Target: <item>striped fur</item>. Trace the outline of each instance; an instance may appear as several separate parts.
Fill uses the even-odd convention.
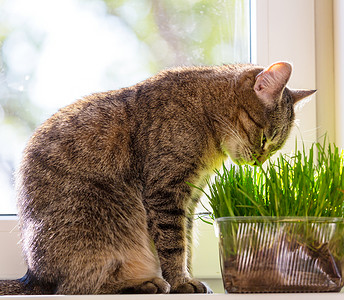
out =
[[[206,285],[191,277],[189,270],[191,258],[190,250],[193,213],[200,195],[185,182],[202,185],[205,178],[230,154],[237,162],[252,162],[254,156],[261,160],[267,157],[267,153],[281,147],[289,132],[294,119],[292,91],[283,86],[283,93],[275,97],[272,104],[266,105],[254,89],[257,76],[265,69],[250,64],[212,67],[179,68],[165,71],[132,87],[90,95],[60,110],[39,127],[27,144],[17,176],[18,204],[23,253],[29,269],[25,277],[16,281],[0,281],[0,294],[91,294],[114,293],[205,293],[211,291]],[[269,150],[261,148],[263,130],[269,145]]]

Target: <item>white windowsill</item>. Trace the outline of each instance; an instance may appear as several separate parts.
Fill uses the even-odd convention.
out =
[[[278,294],[223,294],[219,293],[210,295],[198,294],[194,294],[144,295],[95,295],[87,296],[83,295],[77,296],[64,296],[60,295],[38,296],[2,296],[1,300],[9,299],[13,300],[18,299],[32,299],[43,300],[63,297],[65,299],[75,300],[87,298],[92,299],[108,300],[113,299],[134,300],[175,299],[181,300],[194,298],[202,300],[210,297],[217,300],[228,300],[228,296],[232,300],[274,300],[278,297],[278,300],[306,300],[310,299],[315,300],[322,300],[326,297],[330,300],[344,300],[344,288],[341,293],[318,293]],[[16,226],[17,222],[17,216],[0,216],[0,234],[15,237],[12,241],[8,239],[8,243],[16,243],[16,239],[19,232]],[[21,263],[17,261],[17,274],[10,277],[13,279],[18,278],[25,273],[26,267]],[[6,243],[11,249],[10,253],[14,258],[19,256],[20,251],[16,254],[12,246]],[[212,278],[207,273],[208,280],[220,281],[216,276]],[[8,269],[12,269],[13,265],[16,260],[12,260]],[[7,261],[1,261],[0,268],[1,269]],[[212,230],[211,226],[206,226],[205,230],[213,231]],[[2,275],[2,279],[10,279],[9,277]],[[4,250],[5,247],[1,247],[0,252]],[[207,281],[206,277],[201,279]],[[199,266],[204,268],[206,266]],[[207,282],[209,283],[211,286],[211,282]]]
[[[213,294],[209,295],[203,294],[179,294],[157,295],[96,295],[62,296],[61,295],[55,296],[5,296],[1,297],[2,300],[9,299],[13,300],[26,298],[25,299],[49,300],[61,298],[62,297],[66,300],[93,299],[106,300],[114,299],[133,300],[160,300],[158,299],[171,300],[177,299],[180,300],[186,300],[195,299],[200,300],[204,299],[205,300],[209,298],[219,300],[274,300],[278,297],[278,300],[310,300],[308,299],[317,300],[324,300],[325,297],[330,300],[343,300],[344,296],[343,292],[339,293],[314,293],[310,294],[308,293],[302,294],[298,293],[282,294]]]

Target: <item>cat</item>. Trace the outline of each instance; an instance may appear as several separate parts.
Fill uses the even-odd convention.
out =
[[[191,277],[191,250],[193,213],[200,196],[199,191],[186,183],[203,186],[206,179],[229,155],[235,163],[261,164],[273,153],[282,147],[293,125],[295,103],[315,92],[314,90],[292,90],[286,87],[293,68],[286,62],[278,62],[265,68],[251,64],[238,64],[209,67],[183,67],[164,71],[131,87],[90,95],[60,110],[39,127],[28,142],[16,179],[19,222],[23,254],[29,270],[21,280],[0,280],[0,294],[98,294],[123,293],[211,293],[211,289],[204,283]]]

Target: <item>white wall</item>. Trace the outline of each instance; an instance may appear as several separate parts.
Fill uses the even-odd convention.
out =
[[[334,34],[334,60],[335,82],[335,96],[336,100],[335,104],[336,114],[336,142],[339,147],[344,148],[344,0],[334,0],[333,4]]]
[[[311,89],[316,89],[315,38],[315,11],[314,0],[256,0],[257,17],[257,29],[256,62],[261,65],[265,66],[277,61],[287,61],[292,63],[293,67],[293,73],[288,85],[290,88]],[[294,129],[286,145],[283,149],[284,152],[289,152],[294,149],[295,139],[296,137],[301,146],[302,139],[308,145],[317,140],[316,100],[316,96],[312,96],[310,101],[297,111],[296,118],[298,121],[299,127]]]
[[[23,261],[21,254],[21,250],[19,244],[19,232],[17,226],[17,217],[9,217],[1,216],[0,219],[0,279],[14,279],[22,277],[26,271],[26,267]]]
[[[335,100],[334,77],[334,47],[333,24],[333,0],[315,0],[315,10],[316,50],[316,76],[317,98],[317,121],[318,139],[319,139],[326,134],[329,141],[334,143],[336,139],[335,120]]]

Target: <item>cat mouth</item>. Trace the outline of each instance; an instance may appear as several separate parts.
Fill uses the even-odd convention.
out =
[[[252,157],[246,158],[241,156],[237,157],[233,157],[231,156],[232,161],[238,165],[243,165],[258,166],[263,164],[268,158],[268,156],[264,155],[253,155]]]
[[[237,152],[239,151],[227,151],[228,156],[229,156],[232,161],[233,162],[238,165],[246,165],[244,164],[252,165],[256,161],[249,159],[251,160],[248,160],[244,157]]]
[[[246,159],[242,157],[236,158],[232,158],[231,156],[231,159],[235,164],[240,165],[249,165],[254,166],[256,162],[255,160],[246,160]]]
[[[260,153],[254,154],[251,149],[245,148],[241,148],[237,146],[232,148],[228,147],[225,152],[235,164],[240,165],[246,165],[255,166],[262,165],[269,157],[270,156],[265,153]]]

